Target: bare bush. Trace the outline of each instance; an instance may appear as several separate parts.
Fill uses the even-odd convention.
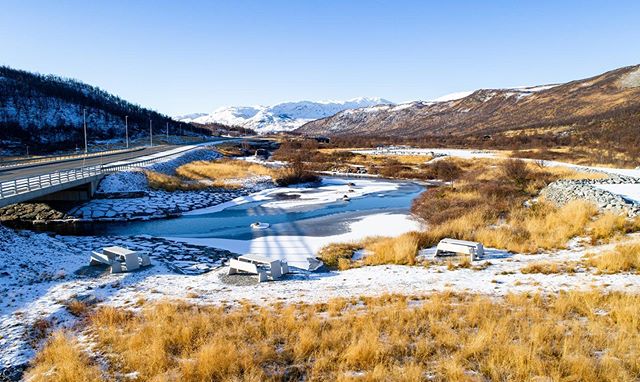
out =
[[[531,173],[528,168],[526,162],[520,159],[510,159],[502,162],[502,171],[505,177],[509,179],[519,187],[524,188],[531,178]]]

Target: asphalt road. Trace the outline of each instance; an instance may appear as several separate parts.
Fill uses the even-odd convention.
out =
[[[38,176],[50,173],[88,166],[92,166],[111,163],[126,160],[132,159],[173,149],[180,146],[170,145],[160,145],[152,147],[147,147],[142,150],[110,155],[102,157],[95,157],[84,159],[78,159],[60,162],[36,164],[30,167],[11,169],[0,171],[0,183],[7,181],[23,178]]]

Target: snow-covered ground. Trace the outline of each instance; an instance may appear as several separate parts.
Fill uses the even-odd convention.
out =
[[[435,154],[438,158],[446,156],[450,156],[464,158],[495,158],[499,156],[498,152],[487,150],[451,149],[427,148],[408,148],[399,147],[395,148],[368,149],[364,150],[355,150],[352,152],[367,155],[413,155],[417,156],[422,155],[426,156]]]
[[[310,272],[299,270],[279,281],[244,286],[228,285],[219,276],[226,273],[226,268],[198,275],[180,274],[174,266],[183,262],[180,258],[189,252],[177,244],[164,244],[166,257],[154,257],[154,266],[134,273],[113,275],[106,273],[87,271],[88,251],[79,249],[103,245],[94,238],[70,237],[54,237],[26,232],[21,234],[2,228],[0,252],[2,256],[0,284],[2,296],[0,304],[0,368],[23,363],[33,356],[34,350],[29,342],[29,330],[37,319],[45,319],[56,327],[73,325],[77,319],[64,308],[72,298],[116,306],[134,307],[138,300],[185,299],[195,303],[210,304],[246,300],[261,304],[278,301],[284,297],[289,302],[314,302],[336,297],[353,297],[388,293],[419,294],[448,290],[472,292],[498,296],[520,291],[538,291],[549,293],[565,290],[587,289],[595,286],[608,290],[640,292],[640,275],[633,273],[601,275],[582,268],[572,274],[521,274],[520,269],[531,262],[544,261],[579,261],[586,253],[607,251],[612,245],[587,248],[576,240],[569,250],[532,255],[511,254],[501,250],[487,249],[485,257],[477,264],[489,263],[485,269],[466,269],[448,270],[445,262],[427,267],[390,265],[359,268],[340,272]],[[348,234],[332,239],[347,240],[370,234],[373,227],[378,227],[378,233],[395,234],[392,227],[405,222],[401,217],[390,215],[375,215],[353,223]],[[135,242],[130,239],[112,239],[116,244],[134,246]],[[435,249],[431,248],[421,252],[423,256],[429,257]],[[159,245],[147,244],[147,248],[157,250]]]

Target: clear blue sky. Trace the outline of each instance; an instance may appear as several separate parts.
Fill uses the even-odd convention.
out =
[[[396,102],[432,98],[452,92],[481,88],[553,83],[586,77],[618,67],[640,63],[640,1],[395,1],[357,0],[171,1],[129,1],[3,0],[0,4],[0,64],[22,69],[71,77],[95,85],[129,100],[171,115],[193,112],[207,112],[224,105],[270,104],[290,100],[346,99],[361,96],[380,96]]]

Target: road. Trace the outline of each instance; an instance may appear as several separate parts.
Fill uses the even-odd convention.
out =
[[[11,169],[0,171],[0,183],[7,181],[23,178],[38,176],[60,171],[89,166],[93,166],[111,163],[124,161],[159,153],[177,148],[182,146],[170,145],[160,145],[152,147],[147,147],[142,150],[110,155],[103,157],[95,157],[84,159],[78,159],[59,162],[36,164],[30,167]]]

